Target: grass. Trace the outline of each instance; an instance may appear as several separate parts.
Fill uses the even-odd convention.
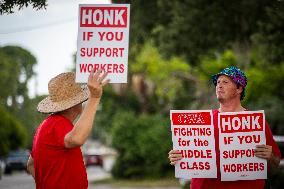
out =
[[[134,179],[128,180],[119,180],[111,178],[107,179],[105,179],[93,182],[92,184],[98,185],[99,184],[109,184],[116,187],[165,187],[176,186],[176,187],[180,186],[178,179],[173,178],[157,179],[148,179],[138,180]]]

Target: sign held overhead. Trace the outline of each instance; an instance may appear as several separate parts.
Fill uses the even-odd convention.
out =
[[[77,44],[76,67],[76,82],[82,83],[86,83],[89,74],[93,69],[98,70],[98,69],[108,73],[108,79],[110,79],[110,83],[127,83],[128,59],[129,26],[130,4],[118,4],[102,5],[84,4],[79,6],[79,24]]]

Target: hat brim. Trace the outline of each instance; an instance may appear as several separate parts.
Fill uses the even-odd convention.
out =
[[[220,73],[213,75],[211,78],[214,85],[216,86],[217,84],[218,77],[221,75],[225,75],[227,74]],[[231,76],[229,76],[229,77],[230,77]],[[228,75],[227,75],[227,76],[228,76]]]
[[[231,76],[226,73],[219,73],[212,76],[212,81],[215,86],[217,85],[217,81],[219,77],[219,76],[224,75],[229,77],[236,83],[237,83]]]
[[[70,108],[87,100],[88,100],[89,96],[89,91],[87,87],[83,87],[85,88],[82,88],[81,92],[74,96],[74,97],[66,99],[62,101],[58,102],[53,102],[50,98],[49,96],[44,99],[38,104],[37,109],[39,112],[48,114],[49,113],[54,113],[69,109]]]

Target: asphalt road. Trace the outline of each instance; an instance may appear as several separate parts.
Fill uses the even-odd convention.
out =
[[[29,175],[23,172],[17,172],[7,176],[5,174],[0,181],[0,189],[35,189],[35,185],[32,177]]]
[[[0,181],[0,189],[35,189],[35,186],[34,181],[31,175],[29,175],[25,172],[13,172],[13,174],[11,175],[3,175],[2,179]],[[88,167],[87,170],[88,178],[89,182],[93,182],[97,180],[99,180],[110,177],[110,174],[105,172],[102,168],[98,167]],[[118,187],[112,186],[108,184],[93,185],[89,184],[89,189],[147,189],[149,188],[141,187]],[[150,189],[181,189],[178,187],[154,187]]]
[[[24,172],[13,172],[13,174],[11,175],[3,175],[2,179],[0,181],[0,189],[35,189],[35,185],[32,176],[23,171]],[[88,179],[91,182],[105,178],[110,177],[110,174],[106,173],[104,170],[99,167],[91,167],[87,169]],[[93,188],[91,185],[89,188]]]

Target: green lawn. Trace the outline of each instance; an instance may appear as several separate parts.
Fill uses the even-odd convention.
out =
[[[98,181],[93,182],[92,184],[96,185],[97,184],[110,184],[117,187],[167,187],[174,186],[179,187],[180,185],[178,181],[178,179],[174,178],[158,179],[160,180],[155,179],[139,180],[118,180],[110,178],[108,179],[106,179]]]

